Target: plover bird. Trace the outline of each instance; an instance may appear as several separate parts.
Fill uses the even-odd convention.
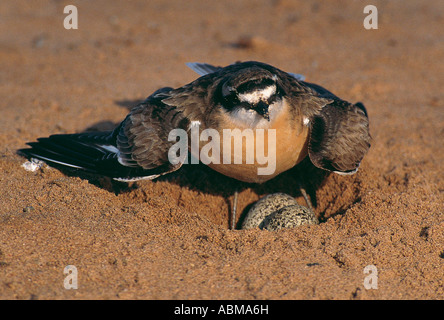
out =
[[[275,152],[274,170],[267,174],[258,174],[258,168],[265,166],[255,153],[247,161],[249,146],[245,144],[240,148],[243,161],[235,161],[234,152],[229,154],[230,161],[224,161],[224,143],[221,138],[219,145],[212,144],[212,160],[207,165],[225,175],[244,182],[262,183],[295,166],[307,156],[316,167],[342,174],[356,173],[360,163],[370,146],[369,122],[366,110],[362,103],[353,104],[341,99],[321,86],[303,81],[303,76],[286,72],[265,63],[250,61],[237,63],[224,67],[217,67],[202,63],[189,63],[189,67],[201,75],[198,79],[177,89],[161,88],[131,110],[124,120],[113,131],[54,135],[29,143],[30,148],[20,150],[25,156],[61,165],[76,168],[122,181],[133,181],[141,179],[152,179],[179,169],[184,161],[171,161],[171,151],[178,141],[168,136],[176,128],[188,133],[197,127],[199,133],[208,130],[223,137],[224,130],[253,130],[253,151]],[[193,155],[198,157],[205,147],[206,142],[201,136]],[[261,136],[255,132],[259,129],[266,131]],[[223,152],[215,157],[216,151]]]

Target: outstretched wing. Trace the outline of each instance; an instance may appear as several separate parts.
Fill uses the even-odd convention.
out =
[[[169,149],[176,141],[168,141],[169,132],[174,129],[188,126],[188,120],[184,118],[181,112],[170,106],[163,104],[160,99],[153,95],[133,109],[123,122],[114,131],[59,135],[55,135],[45,138],[39,138],[37,142],[28,143],[30,149],[18,150],[30,158],[36,158],[49,163],[81,169],[89,172],[111,177],[116,180],[131,181],[142,179],[153,179],[159,176],[179,169],[183,162],[171,163],[168,158]]]
[[[362,159],[370,147],[371,137],[369,133],[369,123],[366,110],[362,103],[353,104],[340,100],[334,100],[334,102],[323,107],[320,113],[313,117],[311,127],[311,132],[309,144],[309,156],[314,165],[321,168],[341,174],[351,174],[356,172]]]
[[[174,106],[167,105],[156,98],[154,104],[149,102],[144,103],[134,108],[115,133],[116,145],[119,150],[119,162],[127,166],[140,167],[147,171],[156,171],[160,174],[165,174],[178,169],[183,163],[172,163],[169,159],[168,154],[170,149],[177,141],[169,141],[169,135],[172,130],[177,129],[187,130],[189,121],[184,117],[183,113]]]

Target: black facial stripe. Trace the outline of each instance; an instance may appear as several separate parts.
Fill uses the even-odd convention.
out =
[[[282,88],[277,82],[270,78],[265,78],[253,80],[246,82],[239,86],[234,88],[228,95],[224,96],[222,93],[223,87],[229,79],[228,77],[220,82],[216,90],[214,95],[213,100],[216,104],[221,103],[227,110],[231,110],[235,107],[242,107],[246,109],[253,109],[257,108],[246,102],[239,101],[238,94],[250,93],[257,90],[262,90],[272,85],[276,85],[276,93],[267,99],[266,103],[270,105],[280,99],[286,95],[285,91]],[[250,92],[246,91],[242,92],[239,90],[246,90],[250,88]]]
[[[270,86],[275,85],[275,81],[271,79],[267,78],[263,79],[252,80],[247,82],[240,85],[236,88],[236,91],[241,94],[248,93],[264,89]]]

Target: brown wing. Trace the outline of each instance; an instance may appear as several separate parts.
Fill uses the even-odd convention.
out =
[[[334,102],[323,107],[320,113],[314,116],[312,120],[311,134],[309,144],[309,156],[314,165],[321,168],[339,173],[354,173],[357,169],[362,159],[370,147],[371,137],[369,133],[369,123],[365,107],[360,102],[354,105],[341,100],[335,100]]]
[[[46,138],[39,138],[37,142],[28,143],[32,148],[19,150],[19,152],[30,158],[36,158],[57,166],[69,167],[83,170],[93,173],[111,177],[116,180],[131,181],[142,179],[153,179],[159,176],[179,169],[183,162],[171,163],[168,158],[168,152],[175,141],[168,141],[169,132],[173,129],[188,128],[188,120],[184,118],[181,111],[174,107],[163,104],[158,96],[164,95],[170,89],[164,89],[158,91],[142,103],[135,107],[122,123],[114,131],[100,132],[89,132],[76,134],[53,135]]]
[[[358,103],[354,105],[342,100],[332,93],[319,85],[302,81],[296,82],[291,78],[286,81],[291,81],[290,86],[292,89],[291,96],[294,101],[293,104],[299,104],[303,115],[308,117],[310,125],[309,155],[310,159],[314,165],[320,168],[338,173],[348,174],[356,172],[362,159],[370,147],[371,137],[369,133],[369,123],[366,109],[362,103]]]
[[[160,98],[153,95],[139,105],[134,108],[116,131],[116,144],[119,151],[119,162],[126,166],[133,167],[140,167],[147,172],[151,172],[154,175],[165,174],[176,170],[180,168],[183,163],[172,164],[168,158],[168,153],[170,149],[177,141],[168,141],[169,132],[174,129],[182,129],[186,130],[188,126],[188,120],[183,116],[182,112],[173,106],[167,105],[161,102]]]

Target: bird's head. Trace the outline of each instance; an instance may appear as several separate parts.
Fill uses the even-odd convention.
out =
[[[245,117],[258,120],[265,119],[270,122],[273,116],[271,113],[272,105],[281,100],[281,90],[278,81],[278,76],[265,69],[258,67],[252,67],[240,70],[227,78],[222,83],[221,88],[222,104],[227,110],[233,114],[241,114]]]

